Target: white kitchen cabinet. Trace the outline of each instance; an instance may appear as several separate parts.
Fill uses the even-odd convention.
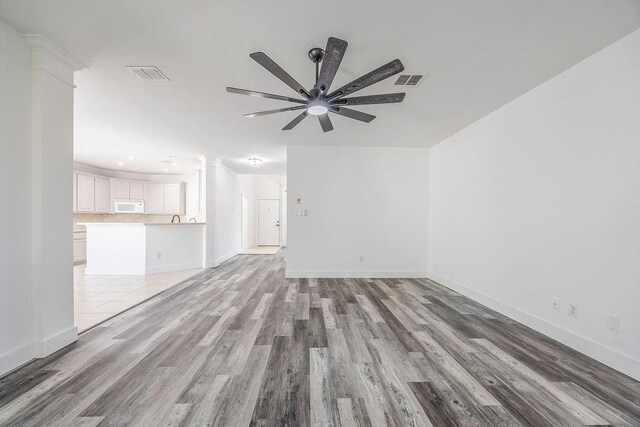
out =
[[[129,198],[135,200],[140,200],[144,199],[144,183],[139,181],[130,181],[129,184]]]
[[[114,187],[114,198],[117,200],[144,200],[144,183],[140,181],[132,181],[128,180],[116,179]]]
[[[115,192],[114,196],[116,200],[126,199],[130,199],[130,186],[129,181],[121,180],[115,180],[114,191]]]
[[[146,207],[146,213],[153,214],[184,214],[185,208],[185,194],[184,183],[148,183],[148,195]]]
[[[107,178],[95,177],[95,204],[94,211],[97,213],[108,213],[110,210],[111,201],[110,188],[110,180]]]
[[[182,214],[182,183],[169,183],[164,185],[164,214]]]
[[[77,190],[77,212],[94,212],[95,206],[95,178],[89,175],[77,174],[77,182],[76,186]]]
[[[146,207],[146,213],[153,214],[164,214],[164,184],[160,183],[149,183],[149,192]]]

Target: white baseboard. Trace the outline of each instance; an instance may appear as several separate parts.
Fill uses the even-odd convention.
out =
[[[32,343],[29,342],[12,349],[0,355],[0,376],[1,376],[28,362],[33,359],[33,350]]]
[[[202,268],[202,262],[191,262],[187,263],[173,264],[154,267],[146,267],[146,274],[155,274],[169,272],[198,268]]]
[[[216,261],[206,261],[204,264],[204,268],[215,268],[219,266],[219,263]]]
[[[395,270],[291,270],[287,269],[285,273],[285,278],[427,278],[427,271]]]
[[[216,267],[222,263],[230,259],[239,254],[240,250],[238,249],[230,252],[217,258],[216,257],[215,264],[216,262]]]
[[[76,341],[78,337],[78,331],[76,325],[50,336],[43,340],[29,342],[22,345],[0,355],[0,376],[1,376],[27,363],[35,358],[40,358],[45,357]]]
[[[130,269],[118,271],[117,270],[109,269],[104,270],[86,267],[85,272],[86,275],[111,275],[134,276],[145,276],[145,271],[143,267],[138,269]]]
[[[493,298],[454,281],[450,280],[435,273],[429,271],[428,278],[472,299],[543,334],[548,336],[600,362],[636,379],[640,380],[640,361],[594,341],[586,337],[577,334],[515,307],[501,302]]]
[[[33,357],[38,358],[45,357],[66,346],[78,340],[78,330],[76,326],[73,326],[65,330],[59,332],[46,338],[41,341],[33,341]]]

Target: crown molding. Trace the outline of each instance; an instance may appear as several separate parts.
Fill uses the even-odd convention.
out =
[[[88,67],[87,65],[67,52],[45,37],[38,34],[25,34],[23,36],[33,52],[37,52],[45,54],[67,68],[71,71],[78,71]]]

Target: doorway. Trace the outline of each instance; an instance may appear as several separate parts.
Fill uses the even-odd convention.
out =
[[[258,246],[280,246],[280,199],[258,199]]]

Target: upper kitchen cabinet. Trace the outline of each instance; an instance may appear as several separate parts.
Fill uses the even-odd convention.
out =
[[[95,178],[89,175],[77,174],[77,182],[76,186],[77,196],[77,212],[94,212],[95,208]]]
[[[74,174],[75,179],[74,186],[74,206],[76,212],[93,213],[109,213],[111,209],[111,183],[109,178],[79,173]]]
[[[149,183],[148,188],[148,197],[146,207],[146,213],[153,214],[185,214],[185,183]]]
[[[164,214],[183,214],[185,209],[183,185],[182,183],[168,183],[164,185]]]
[[[116,200],[144,200],[144,183],[140,181],[132,181],[128,180],[116,179],[114,186],[114,196]]]
[[[139,181],[130,181],[129,184],[129,193],[130,199],[139,200],[143,200],[144,198],[144,183]]]
[[[146,213],[153,214],[164,214],[164,184],[160,183],[149,183],[148,188],[148,197],[146,205]]]
[[[110,188],[111,190],[110,180],[107,178],[99,177],[95,177],[95,213],[109,213],[111,208],[111,199]]]

